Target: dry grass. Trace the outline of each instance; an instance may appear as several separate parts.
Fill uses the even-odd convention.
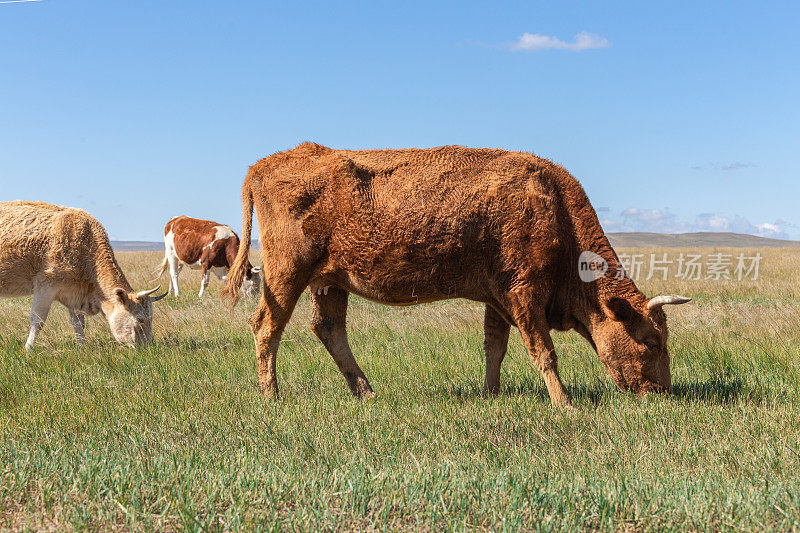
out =
[[[182,275],[182,297],[159,302],[153,348],[136,351],[114,346],[102,319],[88,320],[88,347],[75,347],[64,309],[54,309],[34,353],[23,352],[29,300],[0,300],[0,527],[11,529],[211,529],[585,529],[618,530],[700,529],[800,529],[800,449],[799,294],[800,249],[764,249],[759,281],[643,281],[638,284],[647,293],[682,293],[696,298],[692,304],[669,309],[675,395],[640,400],[616,391],[590,348],[574,334],[556,334],[563,376],[580,410],[572,415],[551,409],[543,383],[514,334],[503,370],[503,390],[499,398],[482,398],[481,307],[461,300],[397,310],[354,299],[349,322],[353,350],[379,396],[370,402],[353,401],[334,363],[308,329],[308,301],[302,300],[285,335],[278,361],[282,400],[266,401],[257,394],[251,336],[245,322],[253,301],[230,313],[215,299],[221,284],[212,280],[211,298],[197,301],[198,275]],[[148,287],[160,253],[118,253],[120,262],[136,288]]]

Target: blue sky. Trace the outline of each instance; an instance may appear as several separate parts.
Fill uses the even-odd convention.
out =
[[[35,199],[86,208],[104,223],[113,239],[160,240],[164,223],[178,213],[240,225],[239,189],[246,169],[255,160],[308,139],[340,148],[421,147],[454,144],[528,150],[563,164],[583,183],[607,231],[632,230],[673,232],[717,229],[800,239],[800,41],[798,4],[790,2],[401,2],[340,3],[45,0],[0,4],[0,199]]]

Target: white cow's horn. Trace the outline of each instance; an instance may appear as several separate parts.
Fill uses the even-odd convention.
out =
[[[686,297],[677,295],[662,295],[660,296],[654,297],[649,300],[646,306],[648,310],[654,309],[661,306],[671,304],[683,304],[691,301],[691,298]]]
[[[149,296],[159,290],[160,285],[150,290],[139,291],[136,296],[138,300],[139,299],[144,297]],[[157,301],[165,297],[167,293],[161,295],[156,297],[152,297],[150,301]]]

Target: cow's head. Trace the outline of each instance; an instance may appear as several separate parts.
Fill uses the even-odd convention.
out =
[[[261,282],[261,267],[253,267],[252,265],[248,265],[245,271],[245,277],[242,284],[242,290],[247,296],[254,297],[258,295]]]
[[[670,359],[667,347],[667,338],[668,334],[665,313],[661,307],[667,304],[683,304],[692,299],[680,296],[671,295],[657,297],[645,300],[637,305],[622,297],[610,297],[602,304],[603,312],[593,325],[591,339],[601,360],[618,387],[637,393],[654,392],[669,392],[671,388]]]
[[[129,292],[122,288],[115,289],[109,310],[105,312],[113,336],[120,343],[128,345],[144,345],[149,343],[151,339],[153,311],[152,303],[164,297],[167,293],[156,297],[151,297],[159,288],[137,292]]]

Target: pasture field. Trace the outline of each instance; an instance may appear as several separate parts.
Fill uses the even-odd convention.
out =
[[[295,530],[675,530],[799,530],[800,523],[800,249],[764,249],[758,281],[639,281],[646,294],[679,293],[695,298],[692,304],[668,307],[674,395],[638,398],[617,391],[590,346],[575,333],[555,334],[561,373],[578,409],[572,413],[552,408],[541,378],[513,331],[499,397],[483,398],[482,306],[458,300],[410,308],[390,308],[351,298],[349,325],[351,345],[378,396],[368,401],[352,400],[342,375],[309,328],[308,300],[304,295],[285,334],[278,360],[281,400],[266,400],[257,393],[252,339],[246,320],[255,304],[251,300],[229,313],[217,299],[222,284],[212,279],[208,298],[198,302],[199,275],[183,271],[181,297],[162,300],[156,310],[153,346],[139,351],[115,346],[101,317],[87,321],[88,346],[75,346],[64,308],[55,306],[33,353],[23,351],[30,299],[0,300],[0,528],[14,530]],[[116,254],[135,289],[147,288],[162,255],[154,252]]]

